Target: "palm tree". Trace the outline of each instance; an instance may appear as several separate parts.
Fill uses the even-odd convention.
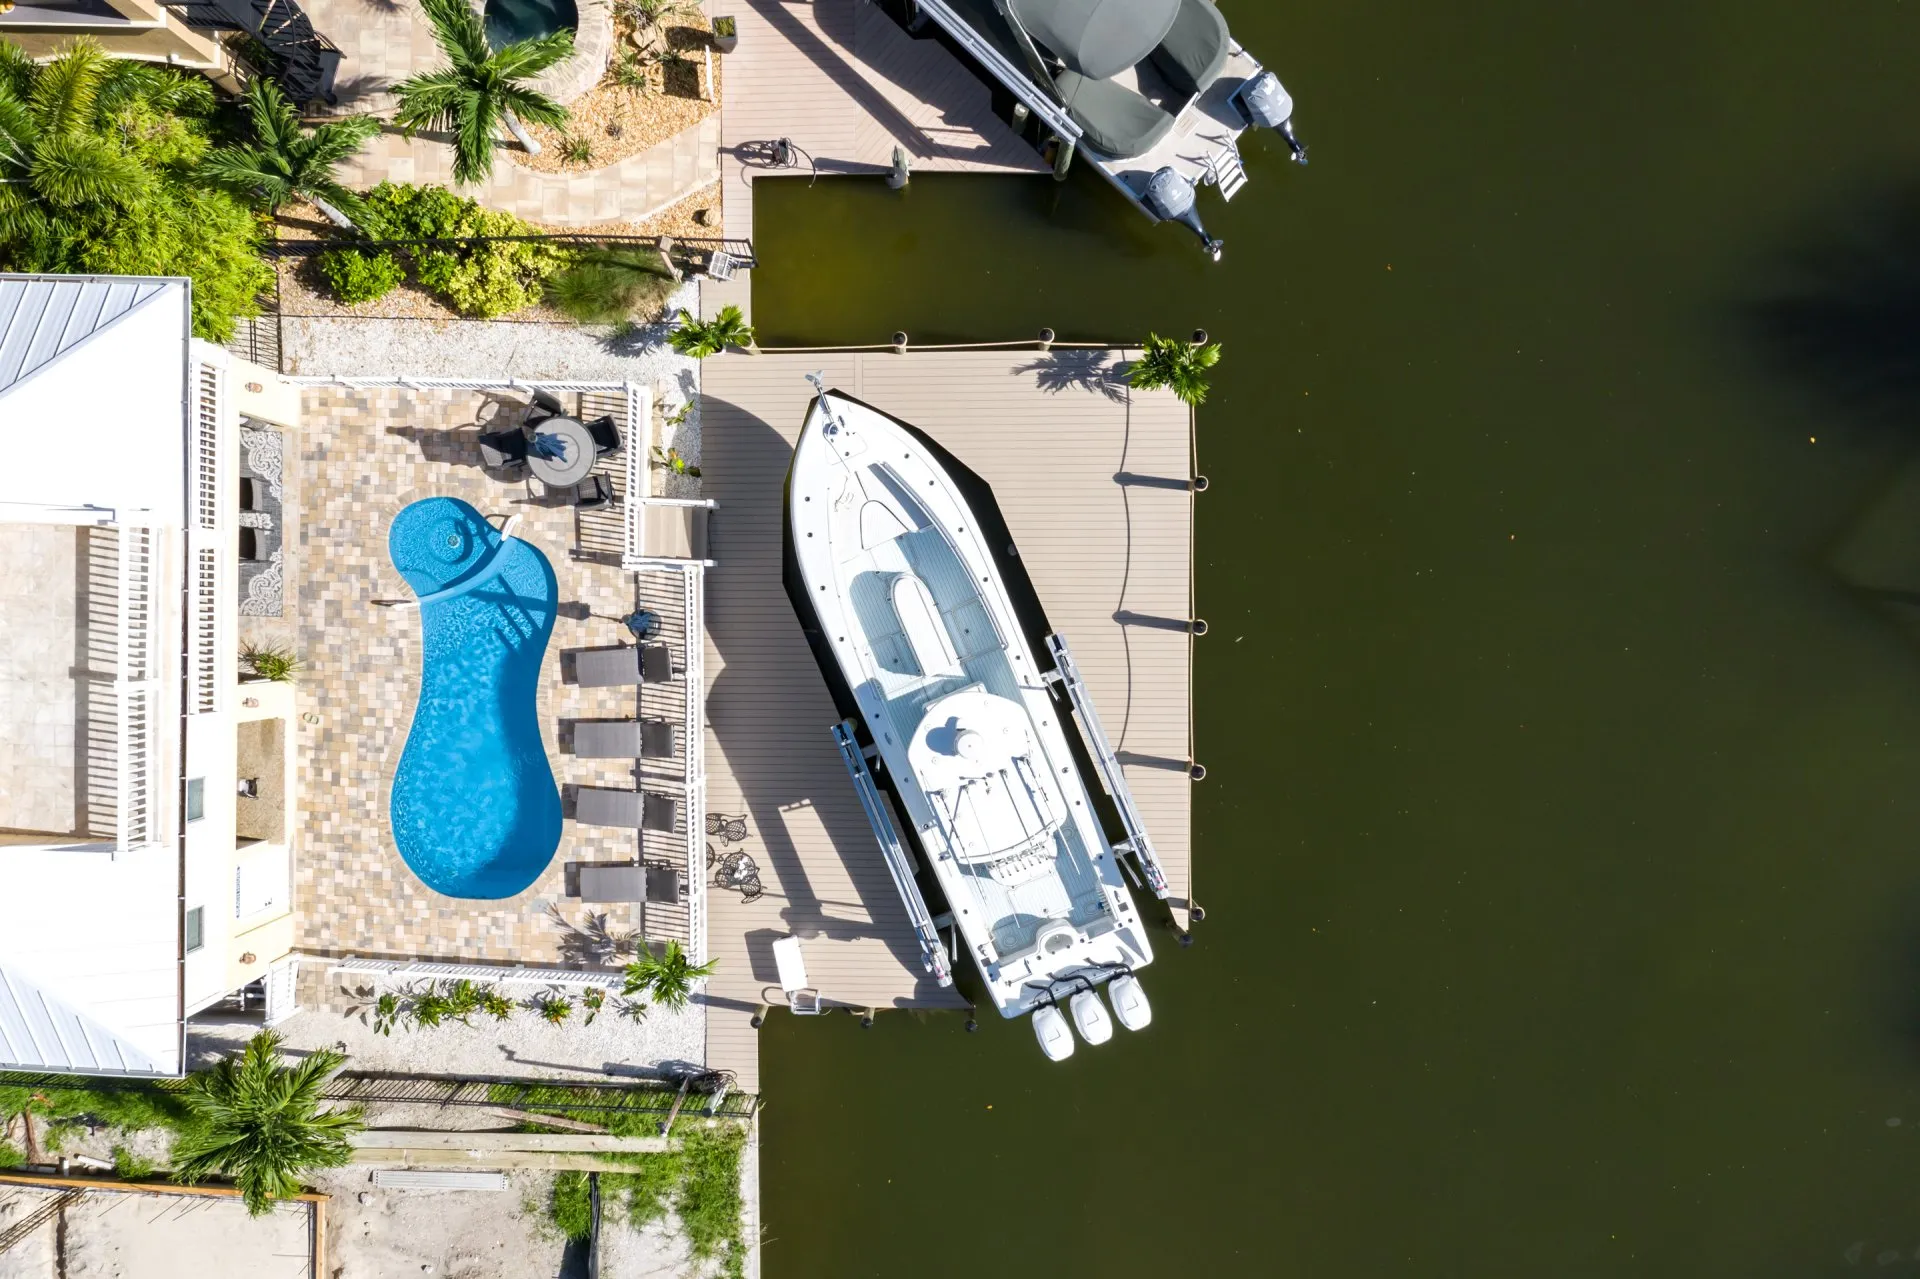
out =
[[[121,112],[143,103],[164,112],[211,100],[210,88],[188,89],[169,73],[147,64],[108,58],[95,40],[80,37],[45,65],[37,65],[19,46],[0,40],[0,240],[16,245],[45,239],[58,228],[97,212],[131,212],[151,193],[156,178],[124,144],[118,125]],[[8,257],[19,258],[17,248],[9,248]]]
[[[645,993],[653,1003],[677,1012],[687,1006],[694,983],[710,975],[717,965],[717,961],[696,965],[676,941],[668,941],[662,953],[656,955],[644,947],[638,958],[626,967],[622,995]]]
[[[676,326],[668,335],[670,344],[678,352],[700,360],[716,354],[730,344],[756,350],[754,330],[745,321],[739,306],[728,305],[721,308],[714,320],[702,322],[683,309],[678,314]]]
[[[263,77],[254,80],[246,89],[245,104],[254,137],[250,144],[224,147],[209,153],[201,164],[206,179],[231,189],[275,212],[288,198],[305,198],[338,226],[352,229],[350,217],[362,214],[361,200],[335,180],[334,167],[358,151],[379,129],[379,122],[366,114],[328,122],[303,131],[297,112],[274,82]]]
[[[1220,343],[1193,344],[1149,333],[1141,357],[1132,366],[1129,373],[1129,384],[1138,389],[1170,388],[1181,401],[1191,407],[1203,402],[1208,390],[1206,374],[1221,358]]]
[[[219,1173],[233,1178],[251,1215],[269,1212],[273,1201],[300,1193],[302,1173],[347,1164],[353,1152],[347,1138],[364,1127],[360,1106],[326,1112],[319,1109],[326,1080],[345,1062],[343,1053],[319,1049],[290,1067],[281,1063],[279,1034],[265,1030],[253,1037],[239,1054],[191,1077],[185,1099],[193,1120],[172,1149],[175,1179],[194,1183]]]
[[[491,174],[496,130],[502,122],[529,154],[539,155],[541,147],[522,127],[521,120],[557,127],[569,118],[566,108],[547,95],[522,83],[572,54],[573,33],[564,29],[491,50],[479,10],[466,0],[421,0],[436,41],[453,65],[411,77],[393,86],[400,102],[395,120],[409,131],[423,127],[447,130],[453,134],[455,182],[462,184],[477,183]]]

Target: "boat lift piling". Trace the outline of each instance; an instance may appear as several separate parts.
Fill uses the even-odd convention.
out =
[[[880,794],[849,720],[833,725],[831,731],[900,896],[921,947],[923,967],[943,987],[953,984],[947,961],[946,949],[915,880],[912,864]],[[870,1012],[866,1024],[871,1024]]]
[[[1171,895],[1166,876],[1137,809],[1114,750],[1106,736],[1064,636],[1056,633],[1046,637],[1046,646],[1055,668],[1043,676],[1047,683],[1062,686],[1078,718],[1091,753],[1118,811],[1127,838],[1112,847],[1117,854],[1131,854],[1155,896],[1166,901]]]

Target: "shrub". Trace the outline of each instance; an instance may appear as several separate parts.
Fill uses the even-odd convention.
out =
[[[405,269],[396,257],[386,252],[370,254],[358,250],[342,249],[319,254],[317,266],[335,299],[348,305],[374,301],[384,296],[405,280]]]
[[[0,1142],[0,1169],[13,1168],[23,1166],[27,1160],[23,1151],[8,1143]]]
[[[720,310],[712,321],[701,321],[685,310],[679,313],[675,327],[669,335],[669,342],[676,351],[697,359],[703,359],[720,352],[728,345],[752,347],[755,341],[754,331],[737,305],[726,305]]]
[[[556,1026],[564,1024],[572,1014],[573,1006],[572,1001],[558,994],[541,995],[533,1001],[533,1009],[548,1023]]]
[[[661,254],[649,249],[625,248],[581,253],[573,263],[547,281],[548,299],[559,309],[580,323],[616,323],[632,321],[636,316],[657,318],[676,285]]]
[[[525,240],[465,245],[422,245],[405,248],[418,281],[462,314],[485,318],[509,314],[537,303],[543,295],[545,281],[571,259],[567,251],[543,242]],[[376,240],[446,240],[539,234],[536,228],[505,211],[485,209],[476,202],[437,186],[416,187],[382,182],[367,197],[365,227]]]
[[[273,682],[293,683],[303,664],[298,656],[290,648],[275,645],[264,647],[249,646],[243,649],[242,658],[256,675]]]
[[[592,139],[582,134],[569,133],[564,135],[559,145],[559,149],[563,158],[567,163],[584,166],[592,163],[595,157]]]

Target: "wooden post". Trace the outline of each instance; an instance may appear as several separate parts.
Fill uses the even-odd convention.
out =
[[[657,248],[670,275],[676,282],[680,282],[683,276],[681,271],[674,262],[672,256],[672,251],[675,246],[675,238],[669,235],[661,235],[657,241]]]
[[[1074,140],[1056,137],[1053,170],[1056,181],[1065,181],[1074,155],[1076,145]]]

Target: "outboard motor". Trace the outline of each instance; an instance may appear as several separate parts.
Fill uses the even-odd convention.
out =
[[[1274,129],[1285,138],[1292,152],[1292,159],[1303,165],[1307,163],[1307,147],[1296,138],[1291,122],[1294,106],[1292,98],[1272,71],[1263,71],[1242,88],[1236,98],[1241,111],[1253,126]]]
[[[1157,170],[1149,180],[1143,195],[1143,201],[1149,211],[1158,219],[1177,221],[1187,226],[1200,237],[1209,256],[1217,262],[1221,256],[1224,243],[1208,235],[1196,211],[1196,193],[1194,184],[1170,166]]]

